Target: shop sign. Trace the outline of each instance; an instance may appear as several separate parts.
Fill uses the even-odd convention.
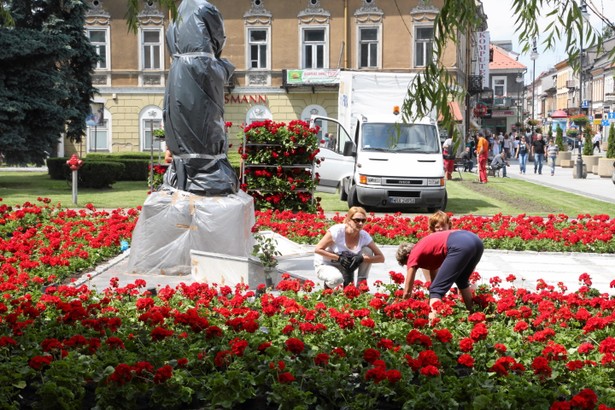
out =
[[[286,70],[286,83],[290,85],[292,84],[296,85],[311,84],[339,84],[339,76],[340,70],[326,69],[313,69],[305,70],[297,69],[295,70]]]
[[[516,114],[515,110],[492,110],[492,117],[502,117],[515,116]]]
[[[267,104],[267,95],[245,95],[225,94],[225,104]]]

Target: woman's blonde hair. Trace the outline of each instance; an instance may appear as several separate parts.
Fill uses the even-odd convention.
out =
[[[348,222],[352,219],[355,214],[360,213],[364,214],[367,218],[367,213],[365,209],[361,207],[355,206],[349,209],[347,214],[344,220],[344,224]]]
[[[437,225],[448,225],[449,229],[451,226],[451,222],[449,216],[444,212],[440,210],[434,213],[429,219],[428,223],[430,232],[435,232],[435,229]]]
[[[400,266],[406,266],[408,259],[410,253],[414,245],[413,243],[409,243],[403,242],[405,243],[400,244],[397,250],[396,255],[396,259],[398,262]]]

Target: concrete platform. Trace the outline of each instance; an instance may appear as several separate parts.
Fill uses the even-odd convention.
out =
[[[569,292],[576,291],[581,285],[578,280],[583,273],[589,274],[593,282],[592,286],[602,292],[615,296],[615,288],[610,288],[610,283],[615,280],[615,255],[575,253],[555,253],[521,252],[489,249],[484,252],[482,259],[476,269],[481,277],[481,283],[488,284],[490,279],[497,276],[504,282],[508,275],[513,274],[517,279],[510,285],[535,290],[538,279],[543,279],[547,284],[557,286],[560,281],[566,286]],[[144,276],[126,273],[127,252],[99,267],[97,271],[83,276],[77,280],[76,284],[85,284],[100,291],[108,287],[111,277],[118,277],[120,286],[124,286],[138,279],[145,279],[148,288],[174,287],[183,282],[189,284],[193,282],[191,275],[179,276],[157,275]],[[310,252],[314,247],[298,244],[303,254],[281,259],[278,268],[300,279],[308,279],[314,281],[319,289],[323,283],[315,277],[313,266],[313,257]],[[403,268],[396,263],[395,256],[397,246],[381,246],[386,262],[373,265],[369,277],[369,285],[378,280],[390,284],[389,271],[405,273]]]

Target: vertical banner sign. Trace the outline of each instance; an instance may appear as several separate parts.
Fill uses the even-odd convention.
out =
[[[478,74],[482,76],[483,83],[482,81],[483,88],[489,88],[489,59],[490,39],[490,35],[488,31],[481,32],[477,32],[477,47]]]

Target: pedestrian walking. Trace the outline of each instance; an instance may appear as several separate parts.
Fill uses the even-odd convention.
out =
[[[506,153],[507,158],[510,158],[512,154],[512,142],[513,140],[511,136],[507,133],[504,136],[503,145],[503,149]]]
[[[600,130],[598,130],[594,136],[592,140],[593,144],[593,150],[595,150],[597,148],[599,154],[601,153],[601,149],[600,147],[602,140],[602,138]]]
[[[544,158],[545,152],[545,148],[546,144],[542,137],[542,134],[537,134],[537,138],[532,143],[531,148],[534,159],[534,173],[538,172],[538,174],[542,174],[542,169]]]
[[[473,167],[474,165],[472,151],[471,153],[470,147],[466,147],[460,158],[463,162],[464,170],[466,172],[472,172]]]
[[[478,134],[478,138],[476,152],[477,157],[478,161],[479,181],[481,183],[487,183],[487,164],[489,152],[489,143],[485,137],[484,133],[481,130]]]
[[[443,146],[444,168],[446,175],[446,180],[452,180],[452,174],[454,170],[455,156],[453,142],[452,138],[449,137],[444,141]]]
[[[559,149],[555,142],[553,138],[552,137],[549,141],[547,148],[547,155],[551,169],[551,176],[553,176],[555,171],[555,163],[556,159]]]
[[[515,156],[519,161],[520,170],[520,174],[526,174],[526,167],[529,151],[529,147],[526,141],[526,137],[521,135],[519,143],[516,150]]]

